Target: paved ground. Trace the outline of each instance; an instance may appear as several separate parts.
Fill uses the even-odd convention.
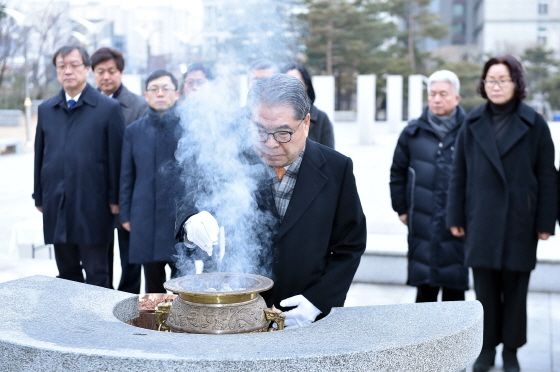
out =
[[[48,260],[48,249],[37,250],[37,259],[21,258],[21,256],[30,256],[31,248],[25,241],[36,235],[36,221],[40,221],[40,214],[33,206],[31,198],[33,179],[33,155],[29,148],[23,155],[0,155],[0,249],[0,282],[37,274],[55,276],[57,272],[54,260]],[[388,234],[401,236],[400,245],[391,249],[406,249],[406,231],[390,207],[388,182],[389,168],[395,143],[400,129],[383,124],[377,124],[371,131],[372,145],[360,145],[357,125],[353,123],[337,123],[335,130],[338,150],[353,158],[355,167],[355,173],[362,202],[368,221],[368,231],[374,234],[368,243],[368,249],[376,249],[380,242],[388,240],[382,238]],[[523,371],[532,372],[560,372],[560,294],[530,292],[529,297],[529,339],[527,345],[520,349],[519,356]],[[377,285],[354,283],[350,291],[347,300],[346,306],[358,306],[381,305],[414,302],[416,289],[402,285]],[[560,257],[558,238],[554,237],[539,247],[539,257]],[[551,128],[557,144],[560,144],[560,124],[553,124]],[[501,370],[501,358],[497,356],[495,372]],[[472,290],[467,293],[467,300],[475,300]],[[0,138],[4,135],[0,127]],[[16,229],[20,232],[20,237],[15,233]],[[120,267],[117,261],[115,268]]]

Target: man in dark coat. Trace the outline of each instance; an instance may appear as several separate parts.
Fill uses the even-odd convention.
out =
[[[124,228],[130,232],[130,263],[143,265],[146,285],[146,293],[166,293],[163,284],[166,280],[165,265],[169,265],[173,274],[176,270],[173,264],[174,245],[179,241],[174,238],[175,202],[179,192],[179,172],[175,165],[174,153],[177,147],[177,142],[181,135],[181,127],[175,109],[179,94],[177,81],[171,73],[158,69],[147,78],[145,97],[149,107],[149,114],[126,127],[123,145],[121,175],[120,202],[120,217]]]
[[[125,65],[125,61],[122,53],[117,50],[104,47],[97,50],[91,57],[94,76],[99,90],[105,95],[113,98],[120,102],[124,118],[125,127],[126,126],[146,115],[148,110],[148,106],[144,98],[129,91],[122,83],[122,76]],[[129,263],[129,255],[130,233],[123,228],[119,221],[119,216],[116,214],[115,218],[118,235],[120,259],[121,265],[121,278],[118,286],[118,290],[136,294],[140,293],[141,273],[141,265],[133,264]],[[110,282],[112,286],[113,279],[113,259],[114,245],[112,244],[109,251]]]
[[[310,324],[319,316],[328,314],[332,307],[343,306],[346,295],[366,245],[366,222],[357,191],[351,159],[329,148],[307,139],[310,122],[310,105],[305,88],[296,78],[282,74],[275,74],[256,81],[249,92],[248,107],[251,112],[252,141],[257,154],[266,165],[263,169],[266,182],[260,182],[260,193],[267,198],[258,202],[260,208],[272,208],[278,223],[276,233],[268,244],[272,244],[272,274],[275,284],[273,288],[262,294],[268,305],[290,310],[286,312],[286,327],[294,327]],[[185,211],[178,216],[178,234],[185,230],[185,243],[210,251],[217,238],[217,223],[209,212]],[[230,253],[226,252],[225,260]]]
[[[60,278],[84,282],[82,268],[86,272],[85,283],[109,287],[109,271],[107,257],[113,229],[113,214],[118,212],[119,167],[124,126],[122,112],[119,103],[100,94],[86,82],[91,65],[89,54],[80,46],[64,46],[55,53],[53,60],[62,89],[59,94],[43,102],[38,108],[38,121],[35,143],[35,176],[34,197],[37,208],[42,211],[45,243],[54,245],[55,256]]]
[[[397,212],[401,221],[408,226],[408,284],[417,287],[416,302],[436,302],[441,287],[442,301],[464,300],[465,296],[464,291],[468,289],[468,270],[464,263],[464,249],[462,239],[454,237],[447,228],[446,217],[447,191],[456,138],[459,128],[465,117],[465,112],[459,104],[460,99],[459,92],[460,86],[459,79],[452,71],[442,70],[432,74],[428,81],[428,106],[419,119],[413,120],[404,128],[397,143],[391,168],[390,186],[393,209]]]

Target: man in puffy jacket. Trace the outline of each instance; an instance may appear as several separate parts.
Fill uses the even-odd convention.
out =
[[[464,291],[468,289],[468,270],[464,265],[463,239],[454,237],[446,227],[446,219],[445,215],[449,177],[456,138],[459,128],[465,117],[465,112],[459,104],[460,98],[459,94],[460,86],[459,80],[454,72],[442,70],[432,74],[428,81],[428,104],[420,118],[413,120],[404,128],[397,143],[391,168],[390,187],[393,208],[398,214],[401,221],[408,226],[408,285],[417,287],[416,302],[429,302],[436,301],[441,287],[443,301],[464,300]]]

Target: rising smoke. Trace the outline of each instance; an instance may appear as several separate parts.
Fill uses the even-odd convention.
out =
[[[266,58],[280,64],[294,59],[294,53],[297,49],[292,18],[293,2],[273,0],[221,1],[220,11],[215,15],[216,28],[227,34],[225,43],[221,43],[214,65],[216,78],[189,95],[180,106],[183,135],[178,145],[176,156],[181,168],[186,198],[194,204],[197,210],[210,212],[224,229],[226,252],[223,260],[219,260],[219,253],[216,248],[211,262],[207,261],[204,265],[221,272],[234,272],[253,273],[271,277],[272,241],[276,219],[269,211],[259,210],[255,196],[261,188],[269,182],[269,174],[263,162],[250,160],[254,151],[250,140],[247,110],[240,108],[239,83],[241,74],[245,74],[247,66],[255,59]],[[189,251],[180,243],[177,252],[179,275],[192,274],[192,258]],[[201,249],[196,255],[201,256]]]

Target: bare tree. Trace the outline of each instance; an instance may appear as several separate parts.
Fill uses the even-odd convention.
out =
[[[32,80],[35,87],[36,99],[42,99],[48,95],[48,85],[56,76],[55,72],[52,66],[50,57],[55,50],[62,45],[66,44],[70,41],[71,29],[69,29],[68,15],[68,8],[59,3],[49,2],[33,11],[29,15],[33,20],[33,30],[36,37],[33,42],[36,53],[31,58],[33,66],[33,76]]]
[[[7,14],[5,10],[6,9],[5,4],[0,3],[0,88],[4,82],[10,66],[9,63],[11,61],[23,44],[22,41],[27,36],[18,34],[18,27],[14,19]]]

